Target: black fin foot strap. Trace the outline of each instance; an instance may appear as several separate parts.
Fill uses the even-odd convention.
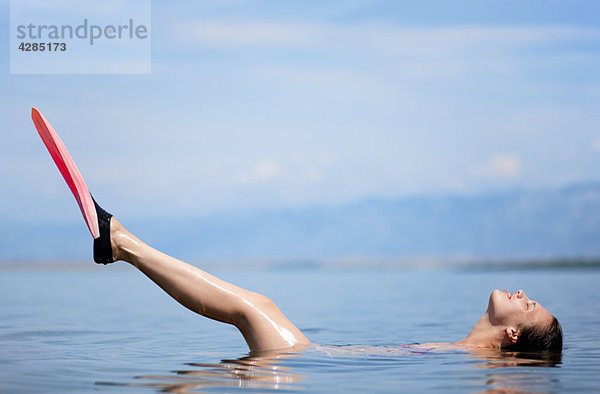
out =
[[[108,264],[114,262],[112,254],[112,251],[110,239],[110,223],[112,215],[100,207],[92,197],[93,202],[94,202],[97,215],[100,234],[98,238],[94,239],[93,252],[94,250],[94,261],[99,264]]]

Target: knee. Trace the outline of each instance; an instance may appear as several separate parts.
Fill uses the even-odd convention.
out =
[[[239,324],[245,324],[257,318],[263,318],[271,315],[277,308],[274,302],[268,297],[258,293],[250,292],[243,299],[237,316]]]
[[[268,311],[276,307],[274,303],[271,299],[264,295],[259,293],[254,293],[252,292],[246,301],[251,310],[255,312],[260,311]]]

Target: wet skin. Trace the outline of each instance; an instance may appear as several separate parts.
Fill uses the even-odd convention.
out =
[[[291,348],[311,343],[298,328],[293,325],[273,302],[264,295],[243,289],[209,274],[194,266],[174,258],[148,246],[128,231],[113,217],[110,223],[110,232],[113,260],[124,260],[137,268],[186,308],[211,319],[231,324],[239,329],[251,350],[267,350]]]
[[[110,224],[110,236],[114,260],[124,260],[137,268],[185,307],[208,318],[234,325],[239,329],[251,350],[269,350],[301,347],[310,343],[308,339],[281,311],[271,300],[260,294],[243,289],[213,276],[196,267],[155,250],[129,232],[113,217]],[[527,325],[550,324],[552,317],[548,311],[535,301],[529,299],[522,290],[512,293],[506,291],[494,290],[489,298],[488,309],[475,325],[467,337],[455,344],[430,344],[435,347],[456,345],[472,348],[482,348],[499,349],[511,341],[515,342],[522,327]]]
[[[495,289],[490,296],[488,306],[488,313],[490,318],[490,322],[495,325],[503,325],[517,327],[536,325],[549,325],[552,321],[553,317],[541,304],[534,300],[529,299],[523,290],[519,290],[515,293]]]

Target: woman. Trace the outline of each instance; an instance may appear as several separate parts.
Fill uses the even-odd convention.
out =
[[[107,264],[120,260],[128,262],[137,268],[185,307],[203,316],[237,326],[251,350],[267,350],[291,348],[308,344],[309,340],[295,325],[291,323],[273,302],[263,295],[246,290],[221,280],[193,266],[162,253],[145,244],[127,230],[110,214],[102,209],[91,196],[84,181],[64,145],[52,127],[42,115],[34,108],[31,113],[35,126],[76,199],[94,239],[94,258],[97,263]],[[557,319],[538,303],[529,299],[522,290],[512,293],[494,290],[490,296],[487,310],[466,337],[455,344],[469,348],[484,348],[523,351],[548,351],[558,353],[562,350],[562,331]]]
[[[119,260],[126,261],[137,268],[185,307],[206,317],[237,326],[251,350],[267,350],[288,348],[309,343],[308,339],[295,325],[291,323],[274,303],[263,295],[246,290],[221,280],[196,267],[162,253],[145,244],[127,230],[111,215],[94,202],[100,226],[100,237],[94,241],[94,258],[97,263],[107,264]],[[470,348],[485,348],[521,351],[541,351],[560,352],[562,348],[562,334],[560,324],[541,304],[529,299],[522,289],[513,294],[507,291],[494,290],[490,296],[487,309],[468,335],[455,344]]]

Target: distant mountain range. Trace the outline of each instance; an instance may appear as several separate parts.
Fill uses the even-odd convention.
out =
[[[237,213],[220,213],[181,220],[148,220],[125,223],[127,227],[153,246],[183,259],[296,261],[326,259],[415,259],[456,260],[586,258],[600,256],[600,183],[585,183],[554,190],[529,190],[498,192],[479,195],[444,194],[404,197],[393,199],[374,198],[338,206],[319,206],[307,208],[266,209]],[[91,258],[91,240],[82,222],[70,225],[7,223],[0,238],[0,260],[70,260]]]

